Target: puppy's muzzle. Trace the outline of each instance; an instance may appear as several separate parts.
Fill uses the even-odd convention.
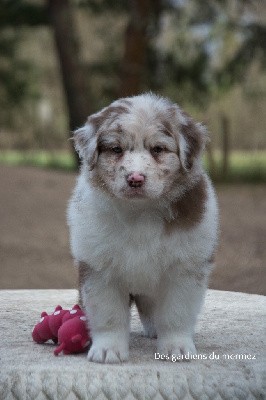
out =
[[[142,187],[145,181],[145,177],[144,175],[137,172],[136,172],[129,174],[127,177],[127,181],[129,186],[133,188],[137,188]]]

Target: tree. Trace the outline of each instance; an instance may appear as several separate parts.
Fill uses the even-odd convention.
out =
[[[26,120],[29,116],[29,111],[27,105],[34,103],[39,96],[39,91],[36,82],[37,72],[33,64],[29,61],[21,58],[18,54],[18,46],[20,35],[20,30],[16,27],[25,25],[30,26],[36,26],[42,24],[47,24],[47,20],[46,15],[42,6],[29,3],[25,4],[20,0],[15,2],[11,0],[2,0],[0,10],[0,109],[0,113],[1,125],[10,129],[18,129],[23,125],[21,116],[24,115]],[[20,145],[23,146],[23,141],[19,140]]]
[[[121,80],[119,92],[119,96],[127,96],[139,93],[143,86],[143,80],[146,75],[147,66],[148,46],[150,37],[148,30],[152,22],[159,14],[159,10],[160,0],[129,0],[129,20],[125,35],[125,43],[124,56],[121,65]]]
[[[53,29],[57,52],[62,74],[62,81],[68,110],[70,131],[83,124],[89,113],[105,105],[115,97],[132,95],[145,90],[153,90],[167,96],[184,105],[188,103],[203,109],[213,97],[227,91],[237,82],[243,82],[246,72],[255,58],[261,61],[261,67],[265,67],[265,57],[266,29],[261,21],[247,18],[247,7],[256,3],[249,0],[237,0],[233,2],[226,0],[205,1],[201,0],[171,1],[167,0],[103,0],[47,0],[43,3],[20,0],[3,0],[0,9],[0,25],[2,29],[26,25],[30,27],[49,25]],[[118,41],[110,39],[110,30],[104,30],[103,39],[106,44],[106,57],[85,65],[80,56],[80,44],[74,21],[75,7],[83,7],[93,13],[104,17],[108,21],[110,11],[128,22],[125,31],[117,31]],[[15,72],[13,68],[9,69],[9,77],[1,79],[1,64],[0,67],[0,89],[4,94],[6,89],[13,93],[31,93],[26,66],[19,65],[23,74]],[[120,45],[124,40],[124,48],[121,58]],[[14,78],[24,77],[23,85]],[[227,52],[228,42],[233,51]],[[169,32],[173,39],[169,41]],[[232,11],[234,4],[236,9]]]
[[[18,0],[15,2],[11,0],[3,0],[0,11],[0,25],[1,29],[5,29],[9,27],[27,26],[34,27],[42,25],[49,25],[53,28],[56,46],[62,74],[62,81],[68,108],[69,120],[69,130],[72,131],[84,123],[91,110],[91,105],[89,101],[88,80],[80,62],[80,55],[79,42],[75,28],[73,17],[73,8],[68,0],[47,0],[47,7],[43,4],[37,4],[29,2],[25,0]],[[30,75],[31,67],[29,63],[15,61],[15,34],[13,30],[7,39],[3,34],[0,45],[6,58],[12,59],[12,68],[5,69],[0,67],[0,88],[6,95],[2,97],[7,101],[18,104],[19,100],[22,103],[26,95],[29,96],[31,92],[31,82]],[[78,158],[75,151],[75,155],[78,163]]]
[[[70,0],[47,0],[48,8],[48,13],[50,18],[51,26],[53,27],[56,46],[62,74],[62,80],[69,113],[69,126],[71,132],[83,124],[90,113],[91,109],[91,105],[89,99],[88,80],[81,65],[80,58],[80,52],[79,43],[73,17],[73,9],[69,1]],[[80,162],[77,154],[75,151],[75,156],[78,163]]]
[[[19,59],[16,52],[17,46],[17,37],[18,33],[13,30],[0,29],[1,36],[0,37],[0,50],[2,62],[0,64],[0,117],[3,125],[14,127],[15,114],[23,109],[25,113],[24,103],[31,99],[33,100],[38,97],[38,91],[34,83],[35,73],[33,66],[29,62]],[[12,103],[12,108],[9,107]]]

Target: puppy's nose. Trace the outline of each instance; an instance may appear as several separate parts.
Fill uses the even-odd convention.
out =
[[[127,181],[130,187],[140,187],[144,184],[145,178],[146,177],[142,174],[135,172],[130,174],[129,174],[127,178]]]

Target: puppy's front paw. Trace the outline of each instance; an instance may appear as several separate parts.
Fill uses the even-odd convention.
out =
[[[176,360],[184,361],[188,361],[193,357],[190,357],[197,354],[197,352],[194,343],[191,337],[187,336],[173,335],[168,335],[161,338],[158,342],[158,350],[160,354],[163,354],[170,358],[172,357],[176,357]]]
[[[114,364],[115,363],[120,363],[128,360],[128,342],[118,337],[115,340],[107,335],[104,337],[97,338],[97,335],[93,340],[92,345],[88,353],[88,360],[93,362]]]

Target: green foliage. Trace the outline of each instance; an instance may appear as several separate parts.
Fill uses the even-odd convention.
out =
[[[114,52],[106,50],[106,55],[109,61],[104,60],[100,60],[86,65],[84,69],[85,69],[87,76],[92,76],[95,78],[90,83],[91,94],[90,94],[92,106],[91,111],[95,112],[109,104],[114,99],[114,95],[117,91],[119,79],[119,62],[115,56],[114,57]]]
[[[0,163],[3,164],[13,166],[33,166],[43,168],[55,169],[59,169],[69,171],[76,171],[76,166],[75,161],[73,157],[69,152],[59,151],[55,152],[41,151],[39,150],[24,152],[13,150],[8,151],[0,152]]]
[[[254,19],[247,20],[249,0],[237,0],[232,7],[232,2],[224,0],[209,1],[203,0],[194,0],[178,1],[162,0],[152,2],[153,8],[150,13],[147,34],[146,70],[143,71],[143,79],[142,90],[153,90],[167,96],[184,105],[188,104],[201,110],[207,107],[210,101],[231,89],[234,84],[245,80],[248,69],[254,60],[259,60],[261,67],[265,67],[266,51],[265,53],[266,40],[265,27]],[[120,72],[115,50],[116,40],[113,44],[113,52],[108,45],[104,61],[87,67],[103,82],[102,91],[97,89],[95,99],[95,110],[116,96],[119,84]],[[83,0],[76,3],[100,15],[108,15],[108,10],[121,16],[127,12],[130,19],[131,15],[130,2],[121,0],[116,2],[109,0]],[[172,38],[163,35],[166,23]],[[108,29],[105,42],[108,43]]]
[[[14,125],[14,113],[21,111],[25,112],[24,104],[28,99],[35,100],[38,96],[38,91],[35,84],[36,71],[31,63],[20,58],[17,53],[17,45],[19,38],[19,31],[11,28],[0,30],[0,85],[0,119],[2,123],[10,126]]]
[[[182,103],[189,103],[199,108],[206,107],[211,99],[228,91],[235,84],[245,81],[250,66],[255,60],[259,62],[261,67],[265,69],[266,65],[266,28],[261,22],[257,22],[254,15],[248,18],[247,0],[234,2],[234,10],[231,3],[224,0],[215,1],[193,0],[188,0],[172,7],[171,22],[172,29],[175,33],[174,39],[161,53],[161,67],[163,78],[162,87],[164,92]],[[178,93],[173,93],[173,86],[178,88]]]
[[[207,170],[215,182],[220,182],[235,183],[239,182],[244,183],[266,183],[266,152],[264,151],[253,152],[233,151],[229,158],[228,174],[225,177],[222,172],[222,153],[218,151],[214,151],[214,160],[216,168],[215,173],[210,170],[210,166],[207,157],[204,158],[204,163]]]
[[[241,43],[237,51],[220,72],[219,70],[216,77],[220,85],[226,86],[227,89],[231,87],[234,83],[243,81],[245,78],[247,70],[253,60],[259,59],[261,64],[261,68],[266,69],[266,26],[250,23],[243,26],[239,26],[237,31],[241,36]]]
[[[181,104],[188,103],[195,104],[199,107],[203,107],[206,103],[209,97],[211,88],[208,76],[209,58],[204,48],[204,47],[196,49],[193,56],[188,62],[183,58],[179,49],[174,52],[168,52],[163,59],[163,71],[164,79],[161,85],[161,91]]]
[[[27,106],[29,106],[29,101],[34,102],[39,96],[39,91],[36,84],[37,71],[34,65],[30,62],[22,58],[18,54],[18,48],[21,36],[21,27],[25,25],[34,27],[48,23],[46,9],[43,5],[21,0],[2,0],[0,10],[0,120],[2,124],[7,127],[15,127],[20,114],[27,114]]]
[[[146,39],[147,44],[146,67],[142,72],[142,90],[152,90],[168,96],[196,114],[200,113],[209,106],[210,102],[227,92],[236,84],[246,82],[247,73],[251,65],[256,61],[261,69],[266,67],[266,28],[260,20],[255,18],[246,5],[253,2],[246,0],[206,0],[152,0]],[[34,30],[38,25],[49,25],[45,1],[19,0],[2,0],[0,8],[0,123],[6,127],[12,127],[22,137],[17,118],[24,119],[24,127],[30,119],[30,126],[35,129],[36,106],[39,93],[37,84],[38,72],[33,63],[18,55],[24,25],[31,28],[34,36]],[[76,7],[81,9],[83,15],[82,24],[91,23],[101,27],[94,31],[95,38],[88,38],[88,50],[85,43],[82,52],[88,54],[83,60],[90,90],[91,111],[93,112],[106,105],[118,95],[121,82],[121,65],[125,42],[125,28],[128,20],[133,14],[132,0],[70,0]],[[250,86],[246,88],[256,96],[259,90],[264,97],[263,85]],[[90,54],[90,42],[100,42],[98,55]],[[51,122],[50,136],[57,136],[61,142],[63,136],[58,136],[58,127]],[[43,144],[34,133],[35,144]],[[47,100],[54,107],[54,99],[50,99],[48,93]],[[66,117],[60,112],[57,121]],[[48,137],[48,128],[42,136]],[[88,10],[88,19],[84,18]],[[49,70],[47,76],[52,74]]]
[[[42,4],[37,4],[23,0],[1,0],[0,15],[0,27],[6,27],[13,26],[15,27],[24,25],[31,26],[48,25],[48,16],[46,11],[46,7]]]
[[[85,8],[88,8],[95,13],[101,13],[107,11],[117,11],[119,12],[124,11],[128,11],[128,2],[124,0],[77,0],[76,2],[78,6]]]

